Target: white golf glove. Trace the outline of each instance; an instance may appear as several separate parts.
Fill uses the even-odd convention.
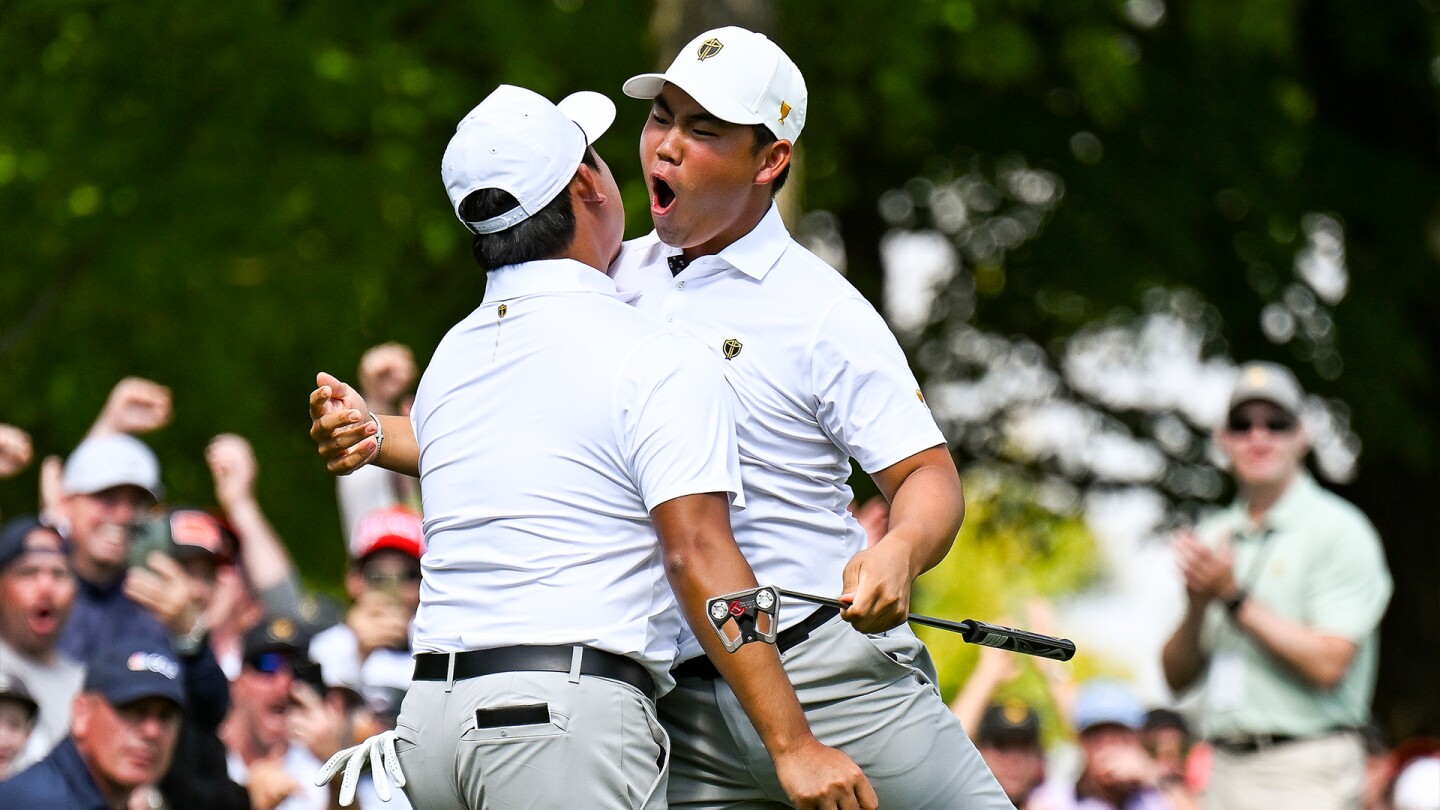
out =
[[[372,771],[375,790],[379,799],[388,802],[392,797],[391,783],[396,787],[404,787],[406,781],[399,764],[395,745],[396,731],[390,730],[371,737],[356,745],[337,752],[320,768],[315,781],[316,786],[325,786],[343,767],[344,771],[338,800],[341,806],[349,806],[353,801],[360,776],[368,762]]]

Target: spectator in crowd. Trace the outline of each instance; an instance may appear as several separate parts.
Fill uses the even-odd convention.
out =
[[[1041,742],[1039,718],[1035,710],[1022,700],[1008,699],[988,707],[981,718],[975,738],[977,747],[1010,801],[1023,810],[1034,792],[1045,780],[1045,753]]]
[[[245,635],[244,665],[234,684],[234,708],[220,731],[228,751],[230,779],[246,786],[254,810],[320,810],[328,806],[334,795],[333,790],[313,785],[313,780],[323,761],[349,743],[345,709],[339,700],[322,699],[325,690],[318,667],[305,657],[310,630],[288,617],[269,618]]]
[[[393,342],[388,342],[371,348],[362,355],[358,371],[358,387],[367,404],[377,413],[408,416],[418,373],[413,353],[408,346]],[[418,488],[416,479],[387,470],[375,465],[367,465],[349,475],[337,477],[337,491],[342,521],[348,545],[353,546],[358,525],[368,515],[376,510],[397,505],[406,505],[418,509]]]
[[[135,792],[157,782],[169,766],[178,735],[185,698],[179,664],[167,650],[123,638],[96,654],[87,671],[83,692],[74,699],[70,733],[47,758],[0,785],[0,806],[11,808],[65,808],[69,810],[116,810],[127,806]]]
[[[1189,599],[1184,618],[1164,648],[1162,662],[1168,683],[1177,691],[1204,690],[1198,714],[1201,733],[1213,746],[1213,765],[1205,796],[1207,807],[1322,810],[1360,806],[1363,791],[1365,752],[1359,729],[1367,722],[1376,679],[1378,626],[1393,589],[1379,537],[1356,507],[1318,486],[1303,468],[1310,441],[1301,420],[1303,393],[1289,370],[1266,362],[1242,366],[1217,443],[1233,468],[1238,497],[1230,507],[1176,538],[1176,550]]]
[[[343,622],[318,633],[310,644],[309,657],[322,666],[328,685],[350,685],[358,690],[369,684],[408,688],[414,666],[409,644],[410,628],[418,606],[424,536],[421,518],[404,506],[393,506],[370,513],[358,525],[350,543],[352,559],[345,587],[354,603]]]
[[[138,527],[131,542],[150,545],[182,571],[199,612],[199,620],[194,631],[197,644],[207,644],[212,603],[217,592],[216,581],[220,569],[228,565],[234,554],[234,539],[213,515],[194,507],[169,507]],[[218,736],[218,728],[223,717],[210,713],[190,712],[182,724],[173,765],[159,786],[160,792],[172,807],[203,807],[209,810],[244,810],[248,804],[245,790],[227,778],[226,751]],[[219,668],[210,668],[212,678]]]
[[[1083,760],[1079,780],[1073,784],[1050,780],[1036,792],[1027,806],[1028,810],[1169,810],[1174,807],[1158,788],[1160,770],[1142,746],[1140,733],[1144,719],[1144,709],[1128,687],[1114,681],[1098,680],[1083,685],[1076,696],[1073,724],[1079,739]]]
[[[1157,708],[1146,712],[1142,729],[1142,740],[1145,747],[1160,769],[1162,783],[1183,785],[1185,781],[1186,763],[1192,741],[1188,725],[1181,714],[1171,709]]]
[[[0,670],[0,780],[18,773],[24,766],[15,767],[21,752],[25,747],[34,729],[38,711],[38,705],[23,682],[14,676]]]
[[[21,681],[40,710],[27,744],[11,766],[16,772],[42,759],[69,732],[71,703],[83,685],[84,667],[58,650],[59,638],[75,597],[76,584],[60,533],[31,516],[19,516],[0,526],[0,670]]]

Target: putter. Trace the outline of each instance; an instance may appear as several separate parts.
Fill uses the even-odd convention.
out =
[[[757,641],[774,645],[778,626],[779,590],[771,586],[763,586],[712,598],[707,601],[707,614],[717,634],[729,653],[733,653],[745,644]],[[736,634],[732,637],[726,630],[732,623]],[[767,619],[762,629],[760,618],[763,614]]]
[[[716,632],[728,652],[733,653],[745,644],[757,641],[774,644],[778,625],[778,595],[843,609],[848,606],[835,599],[766,586],[712,598],[707,601],[707,611]],[[960,634],[964,642],[1060,661],[1069,661],[1076,654],[1074,641],[970,619],[957,622],[911,613],[907,621]],[[759,615],[763,613],[769,616],[768,632],[758,628]],[[725,629],[733,621],[738,633],[732,638]]]

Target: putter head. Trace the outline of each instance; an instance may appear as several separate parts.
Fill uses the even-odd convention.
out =
[[[727,652],[734,653],[745,644],[757,641],[774,645],[778,626],[779,594],[774,586],[762,586],[755,588],[716,597],[706,601],[707,615]]]

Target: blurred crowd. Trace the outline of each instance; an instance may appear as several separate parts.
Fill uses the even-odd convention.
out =
[[[333,754],[394,725],[411,674],[410,629],[419,598],[424,539],[415,480],[369,466],[336,480],[348,558],[343,600],[310,591],[255,495],[260,469],[248,440],[235,434],[216,435],[202,451],[215,483],[213,506],[167,502],[158,458],[139,437],[164,427],[171,419],[170,390],[152,381],[129,377],[115,387],[86,437],[65,457],[39,462],[41,502],[37,512],[0,518],[0,805],[306,810],[338,806],[339,786],[315,787],[316,771]],[[1022,810],[1198,808],[1213,775],[1219,742],[1195,733],[1193,712],[1143,705],[1130,685],[1110,678],[1075,684],[1068,665],[986,649],[952,707],[1013,802]],[[1377,729],[1352,730],[1364,744],[1364,808],[1402,810],[1440,807],[1440,740],[1412,740],[1392,748]],[[387,343],[365,353],[358,372],[359,391],[376,413],[406,414],[418,371],[409,348]],[[1198,613],[1215,606],[1238,616],[1249,593],[1205,580],[1199,547],[1182,546],[1192,558],[1183,573]],[[23,429],[0,424],[0,479],[31,468],[33,449]],[[1021,699],[1011,685],[1033,666],[1049,690],[1043,703]],[[882,501],[855,507],[872,538],[884,534],[887,513]],[[408,807],[402,793],[384,805],[367,775],[358,791],[361,807]],[[1026,622],[1040,632],[1054,632],[1046,605],[1035,604]],[[1268,417],[1271,434],[1284,431],[1280,417]]]

